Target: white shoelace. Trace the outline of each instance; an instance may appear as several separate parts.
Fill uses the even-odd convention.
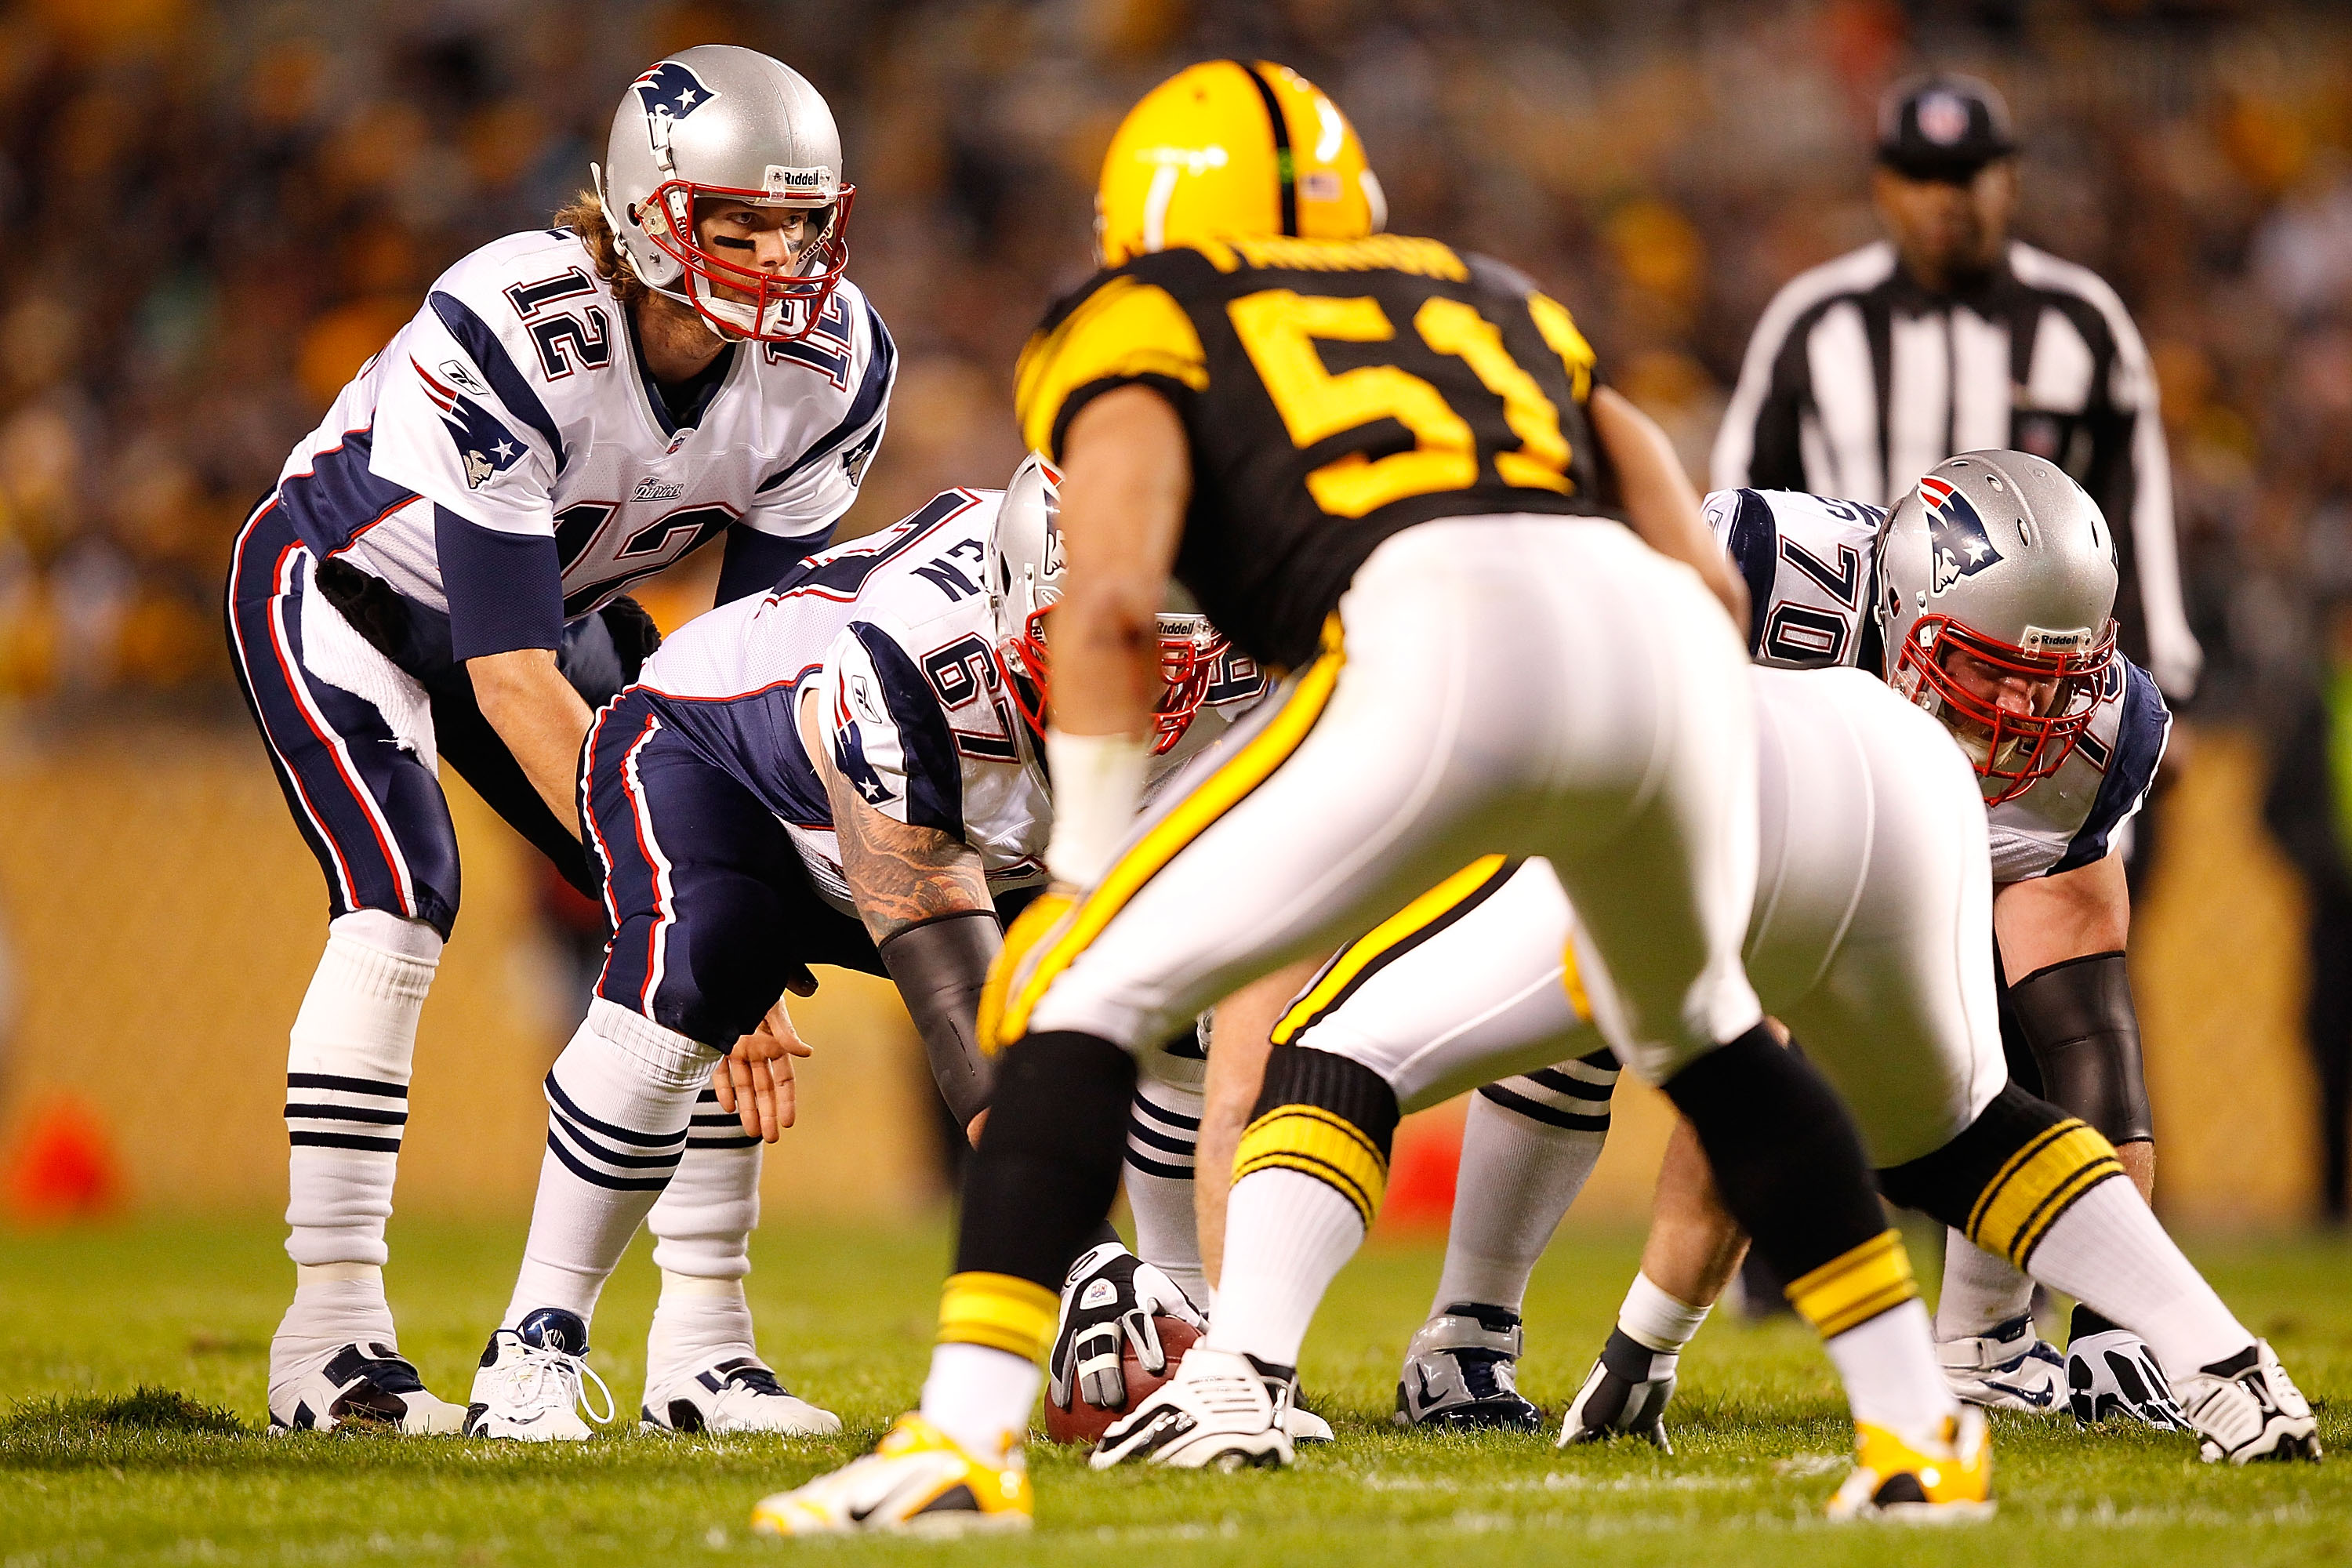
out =
[[[519,1343],[511,1352],[517,1359],[502,1369],[517,1404],[540,1408],[571,1408],[576,1405],[599,1425],[612,1422],[615,1410],[611,1392],[599,1374],[581,1358],[560,1350]],[[586,1404],[586,1384],[593,1383],[604,1405],[601,1415]],[[551,1397],[549,1383],[554,1384]]]

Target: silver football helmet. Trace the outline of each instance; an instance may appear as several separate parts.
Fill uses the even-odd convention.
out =
[[[845,227],[856,188],[843,182],[839,134],[825,99],[799,74],[772,58],[738,47],[707,44],[656,62],[625,90],[614,121],[604,166],[591,168],[597,194],[629,267],[649,289],[691,307],[724,337],[791,342],[814,331],[847,264]],[[696,227],[696,202],[713,196],[763,206],[809,209],[814,232],[799,249],[791,273],[772,273],[725,259],[701,246]]]
[[[1058,520],[1058,472],[1045,458],[1033,452],[1022,464],[1003,491],[984,568],[1008,688],[1031,728],[1041,736],[1045,726],[1051,678],[1044,617],[1061,596],[1065,565]],[[1181,587],[1171,582],[1158,620],[1162,680],[1167,684],[1154,714],[1154,753],[1163,754],[1176,746],[1202,705],[1228,642],[1195,607]]]
[[[1894,510],[1877,542],[1877,617],[1888,683],[1942,721],[1974,763],[1988,805],[2012,798],[2058,769],[2082,735],[2098,701],[2114,658],[2117,576],[2113,536],[2098,506],[2064,471],[2044,459],[2016,451],[1977,451],[1948,458],[1928,471]]]

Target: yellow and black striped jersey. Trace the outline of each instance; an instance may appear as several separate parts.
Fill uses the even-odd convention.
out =
[[[1507,267],[1421,238],[1378,236],[1351,242],[1265,238],[1161,250],[1100,272],[1053,309],[1022,355],[1015,400],[1027,444],[1057,458],[1071,419],[1093,397],[1129,382],[1152,385],[1177,408],[1190,438],[1194,492],[1175,572],[1217,626],[1254,658],[1286,668],[1304,662],[1357,567],[1385,537],[1432,518],[1511,512],[1598,513],[1596,447],[1585,411],[1596,374],[1593,354],[1568,311]]]

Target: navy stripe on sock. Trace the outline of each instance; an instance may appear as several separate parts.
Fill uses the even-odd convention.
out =
[[[408,1119],[407,1111],[329,1104],[289,1102],[284,1107],[283,1113],[287,1118],[349,1121],[390,1126],[403,1126]]]
[[[1533,1100],[1495,1085],[1486,1085],[1478,1089],[1479,1094],[1493,1103],[1535,1121],[1567,1130],[1605,1132],[1610,1126],[1610,1116],[1606,1111],[1594,1115],[1570,1112]]]
[[[289,1131],[289,1143],[296,1146],[325,1147],[398,1154],[401,1147],[400,1140],[366,1137],[353,1134]]]
[[[409,1094],[408,1085],[378,1080],[370,1080],[336,1075],[288,1072],[286,1080],[289,1089],[310,1089],[341,1091],[405,1100]]]
[[[544,1088],[552,1104],[568,1121],[625,1142],[650,1148],[658,1148],[677,1142],[684,1135],[683,1130],[676,1134],[646,1133],[605,1122],[583,1111],[562,1089],[551,1070],[544,1082]]]
[[[563,1147],[551,1131],[548,1140],[548,1147],[572,1173],[589,1184],[614,1191],[644,1191],[659,1192],[666,1188],[669,1178],[667,1171],[658,1177],[637,1179],[615,1177],[594,1170],[584,1164]]]

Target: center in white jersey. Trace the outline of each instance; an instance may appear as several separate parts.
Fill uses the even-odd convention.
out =
[[[1870,606],[1876,602],[1877,542],[1888,514],[1882,508],[1800,492],[1741,489],[1712,492],[1706,499],[1703,514],[1747,582],[1751,599],[1749,650],[1757,663],[1783,669],[1849,666],[1883,677],[1883,655]],[[1988,811],[1993,878],[2002,884],[2074,869],[2105,857],[2116,834],[2143,805],[2168,738],[2171,716],[2151,677],[2117,653],[2090,722],[2057,772]]]
[[[576,233],[554,228],[510,236],[469,254],[434,283],[424,307],[343,390],[316,431],[292,452],[276,496],[313,552],[349,559],[426,609],[449,615],[456,658],[552,643],[553,625],[583,616],[732,526],[814,547],[849,507],[882,430],[897,362],[878,315],[854,284],[840,283],[814,331],[799,342],[731,343],[676,408],[646,371],[631,320]]]
[[[1054,821],[1047,778],[1036,741],[1007,691],[982,571],[1003,492],[959,489],[944,492],[891,528],[808,558],[767,594],[718,607],[671,635],[645,667],[636,689],[663,699],[665,721],[782,821],[820,892],[845,912],[853,912],[828,802],[794,721],[803,693],[813,690],[835,767],[871,807],[898,821],[942,832],[978,849],[992,895],[1001,896],[1045,882],[1043,858]],[[1229,647],[1212,675],[1202,706],[1175,748],[1152,761],[1155,784],[1209,746],[1268,689],[1255,663]]]

